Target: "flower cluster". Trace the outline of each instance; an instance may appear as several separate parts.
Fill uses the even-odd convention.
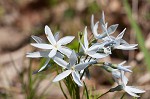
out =
[[[75,51],[65,46],[66,45],[70,43],[75,37],[73,36],[67,36],[60,39],[59,40],[59,35],[58,31],[54,36],[50,29],[46,24],[45,29],[45,34],[50,44],[46,44],[42,39],[36,36],[32,36],[36,43],[31,43],[31,45],[40,49],[44,49],[41,51],[34,52],[30,53],[27,53],[27,57],[34,58],[38,58],[43,57],[47,59],[45,63],[37,72],[40,72],[44,70],[48,65],[50,60],[52,59],[58,66],[62,67],[62,73],[58,74],[54,79],[53,82],[56,82],[61,80],[65,78],[71,74],[72,78],[77,85],[79,86],[83,86],[82,79],[83,81],[83,76],[88,75],[89,75],[89,72],[87,72],[90,66],[100,66],[107,71],[111,73],[114,80],[118,85],[116,88],[112,88],[111,92],[116,91],[124,90],[125,91],[132,96],[136,97],[140,97],[135,93],[144,93],[145,91],[136,88],[132,86],[127,86],[128,79],[127,78],[124,74],[126,72],[132,72],[129,68],[131,67],[129,66],[123,66],[125,63],[125,61],[119,64],[114,64],[105,62],[101,62],[100,59],[108,56],[112,54],[112,50],[116,49],[127,50],[132,50],[136,49],[137,45],[138,44],[130,44],[126,42],[126,41],[122,39],[126,29],[125,29],[116,37],[112,36],[112,35],[116,30],[118,26],[118,24],[112,25],[108,27],[108,23],[105,20],[104,11],[100,20],[99,22],[94,23],[94,15],[92,15],[91,20],[91,30],[93,34],[91,38],[89,40],[88,38],[88,34],[87,27],[85,27],[84,31],[80,35],[78,39],[79,39],[79,50]],[[99,25],[102,30],[102,33],[98,33],[98,31]]]

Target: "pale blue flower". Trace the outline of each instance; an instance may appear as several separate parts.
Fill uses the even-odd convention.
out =
[[[125,66],[123,65],[127,62],[125,61],[122,62],[118,64],[113,64],[105,62],[104,64],[104,68],[105,66],[107,70],[107,68],[110,69],[107,67],[110,67],[114,69],[121,70],[127,72],[132,72],[129,68],[132,66]],[[111,69],[111,71],[112,71],[112,70]]]
[[[112,73],[111,71],[112,75],[112,76],[117,84],[119,85],[120,83],[119,84],[119,79],[121,79],[121,70],[116,69],[112,69]],[[128,79],[125,75],[124,78],[127,82],[128,80]]]
[[[140,93],[144,93],[146,91],[133,87],[135,86],[127,86],[128,80],[126,80],[126,78],[124,74],[124,71],[121,71],[121,77],[123,89],[125,91],[130,95],[134,97],[140,97],[140,96],[136,94]]]
[[[74,36],[67,36],[62,38],[58,40],[59,36],[58,32],[55,36],[55,38],[53,35],[50,28],[47,26],[45,26],[45,33],[47,37],[48,41],[52,44],[38,43],[32,43],[31,45],[38,48],[47,50],[50,52],[48,54],[46,53],[48,57],[52,58],[53,57],[56,55],[57,51],[59,51],[64,54],[68,56],[69,57],[71,53],[71,50],[68,48],[62,45],[65,45],[71,42],[74,38]]]
[[[125,66],[123,65],[127,62],[125,61],[124,61],[122,62],[119,64],[118,63],[117,69],[120,70],[127,72],[132,72],[129,68],[132,66]]]
[[[61,53],[57,52],[55,56],[51,57],[48,56],[50,52],[50,50],[46,50],[44,51],[40,51],[29,53],[27,53],[26,57],[35,58],[43,57],[46,58],[46,63],[45,61],[44,65],[35,73],[43,71],[48,65],[49,62],[51,58],[53,59],[55,57],[63,58],[64,57]],[[45,44],[45,40],[44,42],[40,37],[35,36],[31,36],[36,42],[38,44]],[[56,41],[58,41],[59,35],[59,33],[56,33],[54,37]]]
[[[103,42],[107,42],[107,44],[105,45],[110,46],[114,49],[128,50],[131,50],[138,49],[136,48],[138,44],[129,44],[124,40],[122,39],[126,29],[126,27],[116,38],[112,36],[108,36],[102,39],[105,41]]]
[[[83,85],[80,79],[79,71],[83,70],[92,62],[87,62],[76,64],[77,62],[77,57],[75,52],[73,50],[72,53],[69,58],[69,63],[68,63],[62,59],[57,57],[54,58],[54,60],[57,64],[65,69],[67,69],[61,73],[54,78],[53,82],[56,82],[61,80],[71,74],[73,78],[73,79],[77,85],[78,84],[80,86],[82,86]]]
[[[79,41],[82,48],[85,54],[86,54],[93,58],[103,58],[109,55],[104,53],[100,53],[96,52],[100,49],[98,48],[101,48],[105,45],[97,43],[96,43],[89,47],[89,43],[87,37],[88,37],[87,32],[87,27],[85,27],[84,34],[84,45],[82,44],[80,40]]]
[[[92,15],[91,20],[91,29],[93,34],[96,39],[101,39],[109,35],[114,33],[116,30],[118,26],[118,24],[112,25],[109,27],[108,28],[108,23],[105,22],[105,19],[104,12],[102,12],[102,18],[100,20],[100,24],[102,29],[102,33],[98,33],[98,29],[97,31],[99,22],[96,22],[96,24],[94,24],[94,15]]]

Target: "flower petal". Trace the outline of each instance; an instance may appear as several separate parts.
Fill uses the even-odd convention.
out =
[[[121,78],[121,72],[120,74],[119,70],[115,69],[113,69],[112,74],[112,76],[118,79]]]
[[[94,15],[92,15],[91,18],[91,29],[93,32],[94,22]]]
[[[146,91],[133,87],[135,86],[125,86],[128,87],[127,89],[134,93],[144,93]]]
[[[134,97],[141,97],[139,96],[133,92],[132,92],[128,86],[127,85],[124,89],[128,94]]]
[[[59,38],[59,34],[61,33],[57,32],[56,32],[54,36],[56,42],[57,42]]]
[[[93,44],[88,50],[89,51],[96,51],[100,48],[103,48],[105,44],[95,43],[97,44]]]
[[[124,73],[124,71],[120,71],[121,73],[121,79],[123,83],[123,86],[127,87],[126,86],[128,82],[128,80]]]
[[[38,52],[28,53],[27,53],[26,57],[35,58],[44,57],[48,57],[48,54],[51,52],[49,51],[36,51]]]
[[[56,49],[52,49],[50,53],[47,55],[51,58],[54,57],[56,55],[57,51]]]
[[[126,72],[132,72],[129,68],[132,66],[123,66],[126,62],[127,61],[122,61],[124,62],[119,63],[117,67],[119,70],[123,70],[121,72],[125,71]]]
[[[72,71],[71,70],[67,70],[58,75],[54,78],[53,82],[56,82],[61,80],[69,75]]]
[[[47,58],[46,62],[45,63],[38,71],[39,72],[43,71],[48,65],[48,64],[50,60],[50,58]]]
[[[30,36],[37,42],[35,43],[45,43],[40,37],[36,36],[32,36],[34,35]]]
[[[79,40],[79,42],[84,52],[86,51],[85,47],[84,46],[81,42],[81,40]]]
[[[123,44],[124,45],[115,46],[115,50],[116,49],[129,50],[133,50],[138,49],[136,48],[137,44],[131,45],[130,43],[129,45]]]
[[[32,46],[42,49],[52,49],[54,47],[52,45],[48,44],[41,44],[35,43],[31,43]]]
[[[102,11],[102,16],[100,20],[100,23],[101,25],[105,25],[105,18],[104,11]]]
[[[125,90],[128,94],[134,97],[141,97],[136,94],[132,92],[126,87]]]
[[[134,50],[138,48],[133,47],[129,47],[122,45],[120,45],[118,46],[113,47],[116,49],[127,50]]]
[[[75,70],[80,71],[86,68],[90,63],[91,62],[85,62],[87,63],[82,63],[75,65]]]
[[[96,24],[94,26],[92,31],[95,38],[98,38],[99,35],[97,31],[98,27],[98,23],[100,22],[96,22]]]
[[[123,65],[127,62],[125,61],[122,62],[117,65]]]
[[[72,71],[72,76],[74,81],[76,81],[74,82],[80,86],[83,86],[82,81],[81,83],[80,77],[78,73],[74,71],[73,73]]]
[[[120,77],[121,79],[121,74],[118,69],[112,69],[112,73],[111,71],[112,75],[112,76],[117,84],[119,85],[120,84],[119,81]],[[110,66],[109,68],[111,68]],[[105,65],[105,67],[106,67],[106,66]]]
[[[139,45],[137,44],[130,44],[127,46],[130,46],[135,47]]]
[[[94,51],[89,51],[87,54],[93,58],[99,58],[97,59],[102,58],[109,56],[107,55],[109,54],[97,53]]]
[[[133,72],[129,69],[127,68],[129,67],[119,65],[116,67],[120,70],[127,72]]]
[[[53,59],[55,63],[56,63],[60,66],[64,68],[67,68],[65,67],[69,64],[67,62],[62,59],[58,57],[54,57]]]
[[[69,58],[70,67],[71,66],[72,66],[76,63],[77,59],[77,57],[75,51],[73,50]]]
[[[85,49],[88,49],[88,45],[89,45],[87,37],[88,36],[87,33],[87,27],[86,25],[84,32],[84,43]]]
[[[126,28],[116,37],[116,40],[122,39],[123,36],[125,32]]]
[[[120,41],[121,45],[125,45],[123,44],[128,45],[130,44],[125,41],[126,40],[120,39]]]
[[[56,41],[52,33],[50,28],[46,25],[45,28],[45,33],[47,37],[47,38],[52,45],[55,45],[56,43]]]
[[[71,42],[75,37],[73,36],[68,36],[61,38],[57,43],[57,44],[64,45],[65,45]]]
[[[70,51],[72,50],[64,46],[61,46],[58,50],[62,53],[66,55],[68,57],[70,57],[72,51]]]
[[[108,30],[108,34],[113,34],[116,30],[118,26],[118,24],[113,24],[115,25],[110,25],[112,26],[108,27],[107,32]]]
[[[127,90],[129,90],[134,93],[144,93],[146,91],[133,87],[135,86],[126,86]]]
[[[101,27],[103,32],[102,36],[103,35],[104,38],[104,34],[106,36],[105,34],[109,33],[107,31],[107,24],[103,24],[105,25],[101,25]]]

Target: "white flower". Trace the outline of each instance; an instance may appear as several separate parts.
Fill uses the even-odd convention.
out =
[[[117,65],[117,69],[120,70],[127,72],[132,72],[129,68],[132,66],[122,66],[127,62],[125,61],[121,62],[121,63]]]
[[[82,48],[85,54],[86,54],[93,58],[103,58],[107,56],[108,56],[108,54],[98,53],[97,54],[98,49],[103,47],[105,45],[97,43],[92,45],[93,46],[89,47],[88,48],[89,44],[87,37],[88,36],[87,33],[87,27],[85,27],[84,34],[84,45],[82,44],[80,40],[79,41]]]
[[[108,36],[104,38],[103,37],[104,42],[108,42],[107,43],[106,45],[110,45],[115,49],[129,50],[133,50],[137,48],[135,47],[139,44],[129,44],[124,40],[122,39],[126,29],[126,27],[116,38],[112,36]]]
[[[35,58],[43,57],[48,58],[48,55],[50,51],[48,50],[46,51],[40,51],[29,53],[27,53],[26,57]],[[44,44],[45,42],[39,37],[35,36],[31,36],[36,42],[36,43],[40,44]]]
[[[77,57],[75,52],[73,50],[72,52],[69,59],[69,63],[68,63],[62,59],[57,57],[54,58],[54,61],[59,65],[65,69],[67,69],[67,70],[58,75],[54,78],[53,82],[56,82],[61,80],[71,74],[72,74],[73,79],[75,82],[76,83],[80,86],[82,86],[83,85],[80,79],[80,76],[78,72],[85,69],[90,63],[91,62],[88,62],[76,64],[77,60]]]
[[[100,34],[97,32],[98,26],[99,21],[98,23],[97,21],[95,25],[94,22],[94,15],[92,15],[91,20],[91,27],[92,33],[93,33],[95,38],[97,39],[101,39],[105,37],[109,34],[109,35],[114,33],[116,30],[118,26],[118,24],[112,25],[111,26],[107,28],[108,23],[105,23],[105,19],[104,12],[102,12],[102,18],[100,19],[100,24],[102,29],[102,33]]]
[[[40,72],[44,70],[48,67],[48,63],[50,62],[50,59],[53,59],[53,61],[55,56],[56,57],[63,58],[64,56],[60,53],[58,51],[54,57],[51,57],[53,58],[45,57],[46,59],[46,63],[45,61],[44,65],[35,73]],[[32,52],[34,53],[29,53],[27,56],[29,57],[30,55],[30,58],[33,58],[34,57],[34,59],[36,54],[38,56],[39,53],[37,52]],[[33,57],[32,57],[32,56],[33,56]]]
[[[49,57],[51,58],[55,56],[57,52],[58,51],[59,51],[64,54],[68,56],[69,57],[71,53],[71,50],[68,48],[62,45],[65,45],[71,42],[74,38],[74,36],[68,36],[64,37],[59,40],[58,41],[59,35],[58,33],[55,37],[54,37],[52,33],[50,28],[47,26],[45,26],[45,34],[46,34],[48,41],[52,44],[38,43],[32,43],[31,45],[38,48],[48,50],[49,51],[48,56]]]
[[[26,57],[35,58],[43,57],[46,58],[46,63],[45,61],[44,65],[35,73],[43,71],[48,65],[49,62],[51,58],[48,56],[50,52],[50,50],[45,50],[47,51],[40,51],[29,53],[27,53]],[[36,42],[38,44],[45,44],[45,42],[39,37],[35,36],[31,36]],[[61,58],[63,58],[63,55],[61,53],[57,52],[55,56]],[[58,32],[57,34],[56,32],[55,36],[54,36],[57,41],[59,37],[59,36]],[[52,58],[53,60],[53,57]]]
[[[124,91],[125,91],[130,95],[136,97],[141,97],[136,94],[138,93],[144,93],[146,91],[133,87],[135,86],[127,86],[128,80],[126,80],[126,78],[124,74],[124,71],[121,71],[121,76],[122,84]]]
[[[122,66],[127,62],[125,61],[122,62],[118,64],[111,64],[106,62],[104,63],[104,67],[106,70],[109,69],[108,71],[111,71],[111,73],[113,69],[115,69],[127,72],[132,72],[129,68],[132,66]],[[109,68],[110,67],[112,68]]]
[[[119,84],[119,79],[121,79],[121,70],[116,69],[112,69],[112,73],[111,71],[112,75],[112,76],[117,84],[119,85],[120,83]],[[128,79],[125,75],[124,78],[127,82],[128,80]]]

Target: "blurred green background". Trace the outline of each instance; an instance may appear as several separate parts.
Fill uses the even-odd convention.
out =
[[[73,35],[77,37],[78,32],[84,31],[83,30],[86,25],[90,34],[91,32],[90,27],[90,23],[91,15],[94,14],[95,18],[95,22],[100,20],[102,11],[104,11],[106,20],[108,23],[108,25],[119,24],[119,26],[114,36],[116,36],[125,28],[127,28],[124,38],[127,42],[132,43],[139,43],[139,49],[132,51],[125,51],[115,50],[112,55],[104,60],[114,63],[119,63],[123,60],[128,60],[127,64],[132,66],[133,73],[127,75],[129,78],[130,84],[146,90],[146,93],[142,95],[142,99],[149,99],[150,97],[150,36],[150,0],[0,0],[0,99],[26,99],[24,98],[33,99],[65,99],[57,83],[52,83],[52,79],[54,78],[56,74],[54,66],[51,67],[46,71],[32,76],[32,72],[40,68],[40,66],[44,63],[45,59],[30,59],[25,57],[26,53],[38,50],[29,45],[33,41],[30,36],[33,35],[39,36],[46,41],[46,38],[44,32],[44,26],[49,25],[53,33],[60,31],[61,36],[68,35]],[[92,76],[91,80],[85,79],[86,84],[87,83],[91,96],[94,95],[103,93],[111,87],[115,85],[112,78],[110,74],[96,67],[90,68],[90,72]],[[104,99],[119,99],[119,98],[123,92],[111,93],[104,97]],[[68,47],[75,49],[77,45],[77,38]],[[124,98],[131,98],[127,94]]]

